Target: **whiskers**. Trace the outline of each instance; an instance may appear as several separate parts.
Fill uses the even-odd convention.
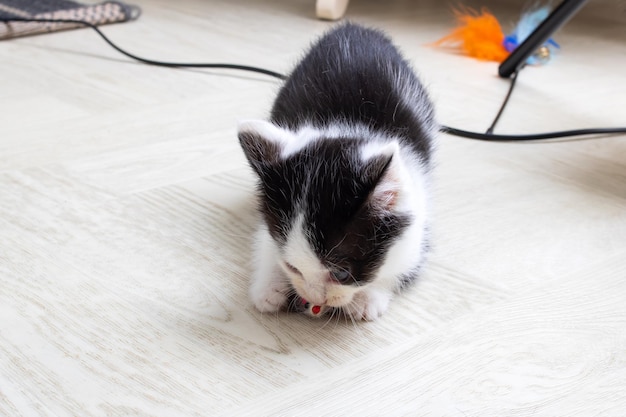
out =
[[[361,320],[357,320],[341,307],[334,307],[324,316],[324,320],[316,330],[314,336],[322,334],[326,337],[338,330],[342,339],[345,334],[345,326],[348,326],[361,336],[363,333],[363,328],[359,325]]]
[[[284,308],[288,312],[301,312],[300,303],[301,299],[294,288],[290,286],[286,294],[287,298],[287,302]]]
[[[354,296],[349,303],[342,309],[347,319],[351,323],[354,328],[358,328],[358,323],[363,322],[363,312],[359,310],[361,310],[361,306],[359,306],[358,302]]]

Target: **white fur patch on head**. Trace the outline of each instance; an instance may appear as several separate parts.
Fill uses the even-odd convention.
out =
[[[270,122],[262,120],[243,120],[238,122],[238,133],[243,133],[254,134],[266,140],[277,144],[283,147],[292,141],[293,134],[287,130],[277,126]]]
[[[305,125],[295,132],[281,127],[267,121],[261,120],[244,120],[239,122],[238,127],[239,134],[251,134],[278,145],[281,151],[279,156],[283,159],[287,159],[290,155],[297,153],[312,142],[318,139],[325,133],[311,126]]]
[[[361,159],[365,162],[375,157],[385,156],[392,157],[399,152],[399,146],[396,141],[388,142],[377,142],[370,142],[366,143],[360,148],[361,152]]]
[[[281,155],[283,158],[287,158],[291,155],[295,154],[311,143],[317,140],[321,137],[321,133],[319,130],[309,126],[304,126],[292,135],[292,139],[283,149]]]
[[[285,245],[282,249],[283,259],[283,267],[293,286],[301,297],[312,303],[321,305],[326,303],[326,295],[325,282],[327,278],[328,271],[319,260],[310,246],[305,234],[302,214],[295,221],[287,238]]]

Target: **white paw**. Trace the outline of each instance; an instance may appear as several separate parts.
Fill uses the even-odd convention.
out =
[[[281,309],[282,306],[286,304],[289,288],[287,284],[276,281],[272,281],[265,286],[255,285],[253,284],[250,288],[250,297],[255,306],[259,311],[264,313],[271,312],[275,312]]]
[[[355,295],[351,303],[344,307],[343,308],[346,314],[354,320],[363,320],[372,321],[378,319],[387,309],[391,298],[391,294],[384,291],[371,289],[367,289]]]

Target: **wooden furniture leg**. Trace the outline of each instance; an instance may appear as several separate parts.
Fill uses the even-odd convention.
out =
[[[344,14],[347,8],[349,0],[316,0],[316,14],[318,18],[322,19],[333,20],[337,20],[341,18]]]

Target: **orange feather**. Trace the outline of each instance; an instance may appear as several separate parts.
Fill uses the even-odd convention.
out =
[[[506,58],[509,53],[504,47],[503,42],[505,37],[501,27],[497,20],[487,9],[483,8],[480,14],[471,8],[467,8],[462,10],[454,10],[455,15],[458,27],[446,36],[433,43],[433,46],[445,46],[457,48],[467,55],[475,58],[500,62]]]

